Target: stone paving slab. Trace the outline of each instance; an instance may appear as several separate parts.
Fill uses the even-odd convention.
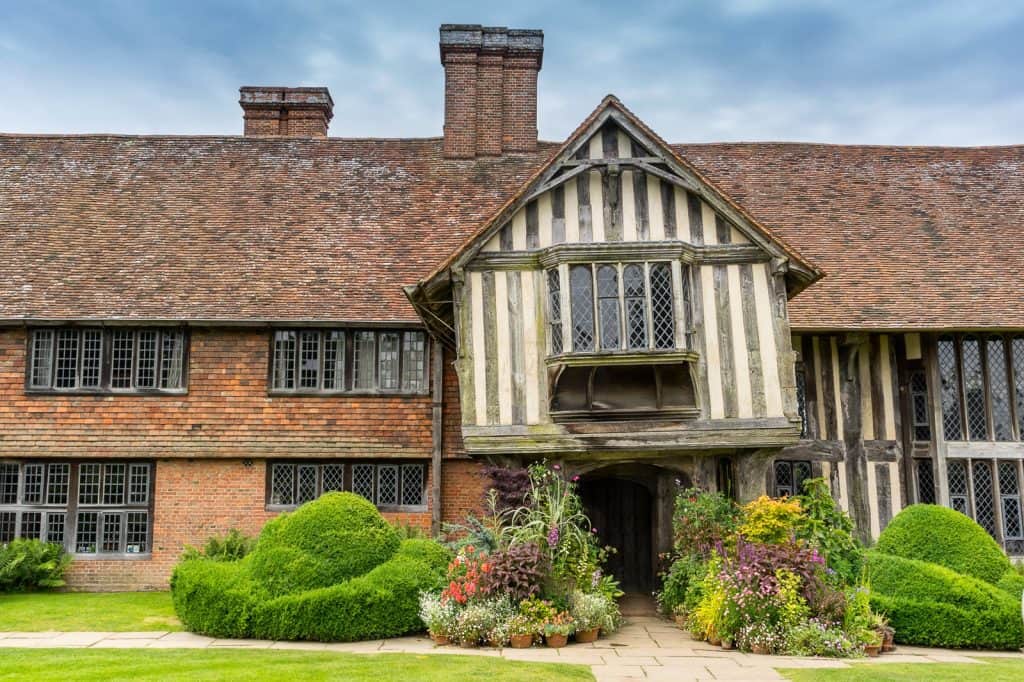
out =
[[[526,649],[465,648],[454,646],[439,647],[426,637],[416,636],[348,643],[293,642],[245,639],[218,639],[185,632],[0,632],[0,647],[53,648],[215,648],[329,651],[373,655],[394,653],[471,655],[523,661],[579,664],[589,666],[598,682],[644,679],[653,681],[698,682],[726,681],[730,682],[783,680],[776,668],[847,668],[848,660],[781,656],[764,656],[723,649],[692,639],[689,634],[658,618],[633,615],[619,632],[591,644],[576,644],[560,649],[537,647]],[[858,663],[870,664],[907,663],[978,663],[976,657],[987,656],[1024,658],[1020,652],[959,651],[906,646],[899,646],[896,652],[870,659],[859,659]]]

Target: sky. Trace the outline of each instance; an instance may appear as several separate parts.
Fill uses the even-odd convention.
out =
[[[1024,143],[1024,0],[909,0],[872,1],[738,0],[659,2],[506,1],[502,2],[275,1],[0,0],[0,133],[240,134],[242,122],[237,90],[240,85],[329,86],[335,105],[330,135],[345,137],[419,137],[440,135],[443,117],[443,74],[438,51],[438,27],[446,22],[544,29],[545,52],[539,85],[539,130],[541,139],[563,140],[608,92],[615,94],[664,138],[674,142],[782,140],[857,144],[976,145]]]

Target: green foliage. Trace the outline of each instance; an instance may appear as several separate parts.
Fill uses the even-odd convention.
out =
[[[863,549],[853,533],[854,525],[851,517],[837,505],[831,495],[828,483],[822,477],[804,481],[804,493],[798,497],[803,512],[795,530],[796,537],[818,550],[826,560],[826,566],[837,573],[845,584],[853,584],[862,573]]]
[[[186,544],[182,559],[188,559],[207,558],[219,561],[237,561],[248,555],[255,545],[256,539],[246,535],[237,529],[231,529],[226,536],[221,537],[215,536],[210,537],[202,550]]]
[[[429,533],[421,527],[413,525],[409,523],[393,523],[391,524],[400,540],[417,539],[430,539]]]
[[[871,606],[886,615],[895,631],[898,642],[928,646],[1009,649],[1019,648],[1024,641],[1019,601],[1000,589],[982,580],[959,573],[940,565],[878,552],[868,552],[866,558],[872,591]]]
[[[251,566],[254,578],[272,595],[276,596],[331,586],[361,575],[389,560],[400,544],[398,534],[381,516],[372,503],[353,493],[332,492],[268,523],[261,534],[253,553]]]
[[[588,594],[576,590],[569,598],[570,607],[569,611],[576,624],[576,629],[584,631],[602,627],[607,622],[610,608],[615,605],[600,594]]]
[[[175,609],[184,625],[192,631],[219,637],[252,637],[346,641],[394,636],[421,629],[419,595],[424,591],[439,591],[450,556],[446,549],[431,540],[412,539],[399,542],[396,532],[367,501],[349,493],[331,493],[267,524],[251,554],[240,561],[218,561],[208,558],[186,559],[176,567],[170,582]]]
[[[1015,599],[1020,600],[1024,589],[1024,576],[1014,570],[1010,570],[1005,573],[996,584],[997,587],[1010,595]]]
[[[939,564],[959,573],[975,577],[993,584],[997,583],[1012,566],[999,546],[983,528],[970,518],[954,510],[936,505],[916,504],[908,507],[895,516],[878,539],[877,550],[884,553]]]
[[[796,536],[796,530],[802,519],[803,510],[799,498],[773,498],[763,495],[743,507],[743,518],[736,532],[750,542],[780,544],[791,541]]]
[[[63,577],[71,561],[60,545],[42,542],[36,539],[16,539],[5,545],[0,545],[0,592],[20,592],[59,587],[65,584]]]
[[[795,626],[786,633],[785,651],[790,655],[836,657],[846,657],[857,655],[860,649],[859,643],[840,628],[813,621]]]
[[[661,612],[667,616],[673,615],[684,603],[688,592],[692,584],[699,583],[707,572],[706,562],[699,555],[686,555],[673,562],[667,573],[663,575],[662,590],[657,593],[656,598]]]
[[[734,534],[740,519],[740,510],[730,498],[719,492],[709,492],[694,488],[681,491],[676,497],[673,520],[675,552],[681,556],[694,554],[706,557],[718,545]]]

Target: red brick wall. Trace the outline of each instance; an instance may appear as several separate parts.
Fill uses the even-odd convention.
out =
[[[201,547],[210,536],[222,535],[234,527],[249,535],[257,535],[265,522],[276,514],[265,509],[266,462],[259,460],[246,467],[242,460],[159,460],[156,464],[151,558],[107,560],[76,559],[69,570],[68,581],[70,589],[110,591],[117,590],[167,590],[167,581],[186,544]],[[417,526],[429,532],[431,515],[429,511],[414,513],[384,513],[390,522]]]
[[[167,457],[429,457],[432,450],[432,413],[430,396],[351,397],[267,396],[268,330],[192,329],[191,334],[188,395],[160,396],[119,395],[91,396],[25,395],[26,331],[20,329],[0,331],[0,457],[62,457],[69,456],[162,458]]]

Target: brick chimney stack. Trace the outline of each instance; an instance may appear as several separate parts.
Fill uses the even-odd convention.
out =
[[[257,136],[326,137],[329,123],[333,115],[333,101],[327,88],[323,87],[294,88],[278,87],[248,87],[240,87],[240,104],[244,113],[244,136]]]
[[[535,151],[537,144],[537,77],[542,65],[543,49],[543,32],[539,30],[521,30],[475,25],[444,24],[440,29],[440,53],[445,72],[444,156],[448,158],[473,158],[479,156],[498,156],[503,153]]]

